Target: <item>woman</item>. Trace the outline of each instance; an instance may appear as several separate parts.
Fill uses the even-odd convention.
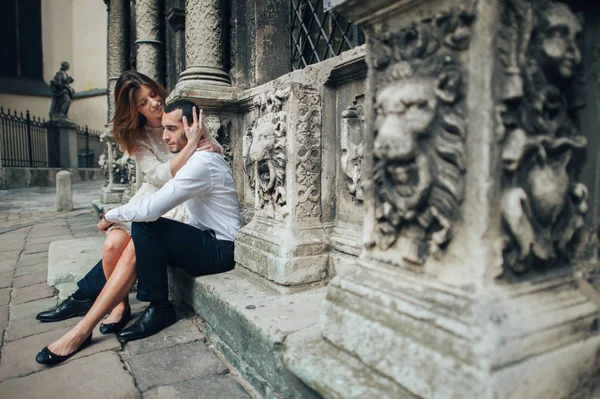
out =
[[[198,121],[185,130],[188,142],[182,151],[173,156],[170,152],[168,146],[162,139],[163,130],[161,122],[167,91],[160,85],[145,75],[135,71],[127,71],[120,76],[115,87],[115,115],[113,121],[114,138],[121,149],[132,155],[137,165],[145,174],[145,181],[130,202],[134,202],[140,198],[154,193],[176,174],[196,150],[214,150],[222,154],[222,148],[213,140],[202,139],[203,127],[202,110]],[[136,279],[135,266],[135,250],[129,232],[129,225],[110,225],[102,218],[98,224],[99,229],[107,232],[102,258],[102,265],[107,282],[91,308],[80,322],[61,338],[42,350],[36,357],[37,362],[43,364],[56,364],[65,360],[90,343],[93,330],[99,321],[110,312],[100,327],[100,331],[105,334],[119,332],[126,324],[130,317],[131,312],[128,300],[128,295]],[[185,208],[179,206],[163,216],[185,222]]]

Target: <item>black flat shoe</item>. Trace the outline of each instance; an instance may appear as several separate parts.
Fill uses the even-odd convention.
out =
[[[101,323],[99,329],[100,333],[104,334],[104,335],[113,333],[117,333],[121,331],[127,324],[130,319],[131,315],[131,308],[132,307],[128,306],[119,321],[115,323]]]
[[[163,329],[175,323],[176,319],[175,311],[172,305],[162,306],[158,307],[151,304],[144,311],[136,320],[132,325],[117,334],[117,339],[122,343],[136,340],[148,337],[157,333]]]
[[[42,322],[52,322],[61,321],[73,317],[85,316],[95,301],[92,299],[79,300],[75,299],[71,296],[70,296],[54,308],[37,314],[36,319]]]
[[[46,347],[44,348],[37,354],[36,359],[37,363],[47,365],[55,365],[65,361],[90,344],[92,339],[92,335],[91,333],[87,339],[74,351],[68,355],[62,356],[53,353]]]

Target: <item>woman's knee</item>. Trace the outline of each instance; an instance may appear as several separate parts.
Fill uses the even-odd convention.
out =
[[[112,230],[107,236],[104,242],[103,251],[103,258],[107,257],[111,257],[120,256],[130,239],[130,236],[125,232],[121,230]]]

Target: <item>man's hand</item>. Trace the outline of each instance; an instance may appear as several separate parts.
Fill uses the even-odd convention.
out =
[[[198,116],[197,107],[193,107],[192,111],[193,117],[193,122],[191,126],[188,126],[187,118],[184,116],[182,119],[183,122],[185,135],[188,141],[188,143],[194,147],[197,147],[200,140],[202,136],[206,130],[204,126],[204,121],[203,112],[201,109]]]
[[[106,232],[106,231],[109,227],[113,225],[113,223],[106,220],[105,218],[106,210],[102,215],[101,219],[100,220],[97,225],[98,229],[102,232]]]

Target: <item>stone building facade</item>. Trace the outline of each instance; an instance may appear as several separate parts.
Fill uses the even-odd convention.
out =
[[[122,71],[133,67],[168,85],[171,99],[189,98],[204,109],[209,130],[221,142],[233,170],[245,220],[236,242],[236,270],[230,274],[193,279],[177,271],[170,278],[175,298],[193,307],[207,321],[206,334],[263,398],[593,398],[599,367],[598,296],[591,286],[597,273],[597,229],[599,220],[598,137],[600,11],[586,1],[519,0],[332,0],[332,7],[363,30],[367,44],[290,73],[290,55],[294,50],[293,25],[301,1],[235,0],[109,0],[108,88]],[[124,177],[110,173],[102,202],[119,202],[143,178],[131,168]],[[111,146],[110,159],[120,156]]]

